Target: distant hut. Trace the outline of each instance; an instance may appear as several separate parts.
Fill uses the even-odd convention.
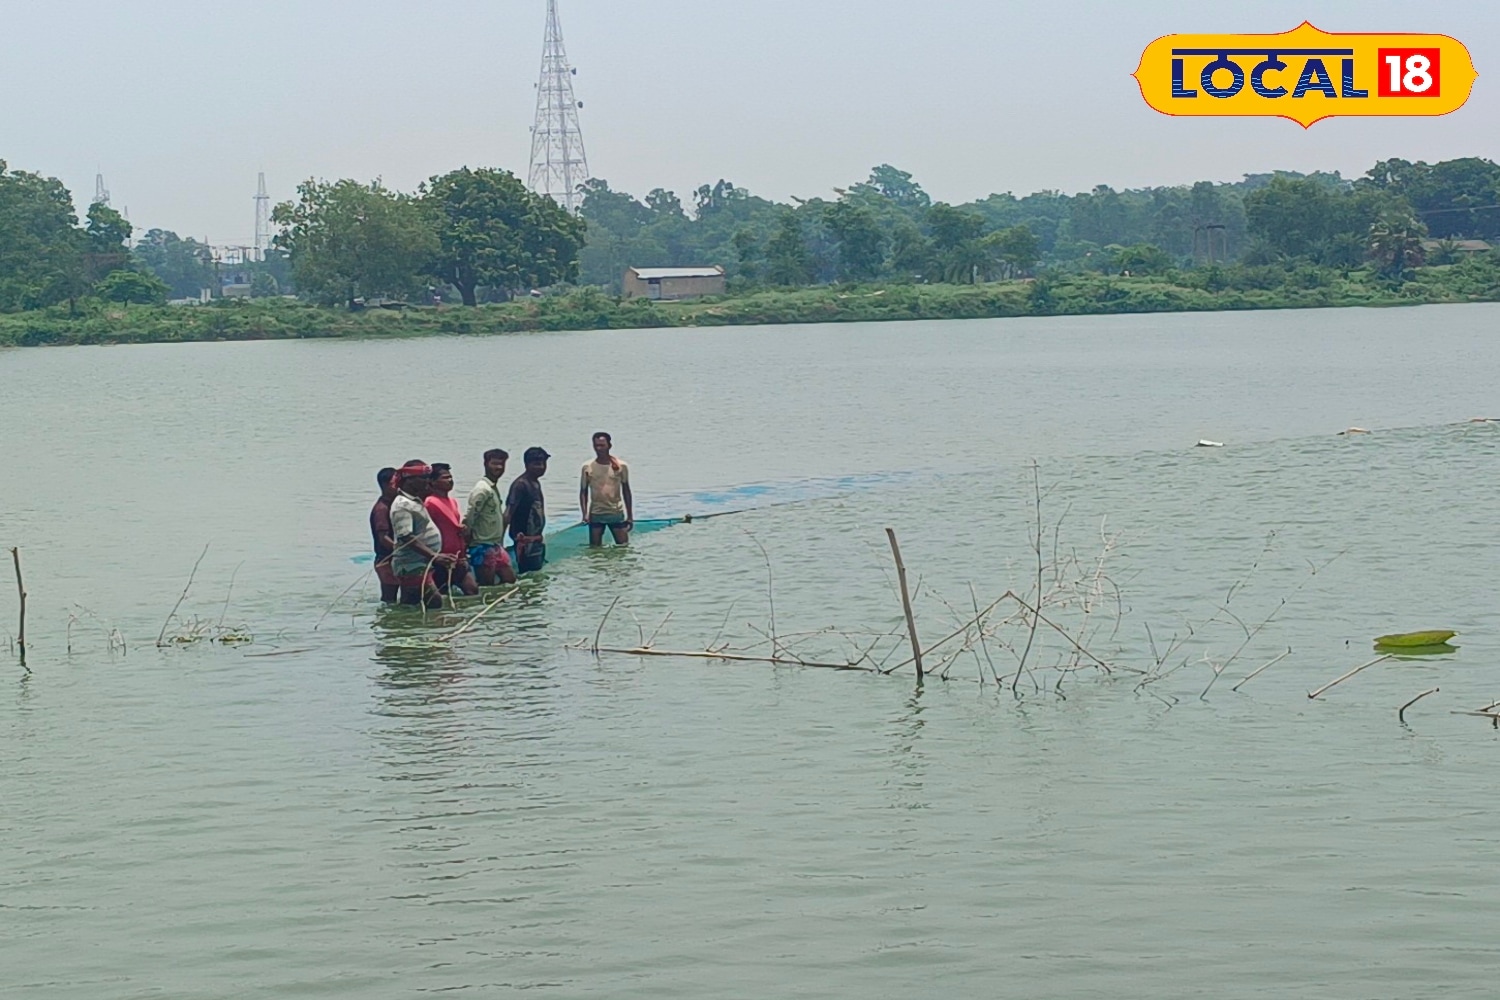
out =
[[[626,298],[644,298],[663,301],[678,300],[724,294],[726,290],[725,269],[721,266],[705,267],[630,267],[626,269],[623,280],[623,290]]]

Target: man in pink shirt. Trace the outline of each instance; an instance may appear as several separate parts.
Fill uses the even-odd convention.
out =
[[[422,501],[442,537],[441,553],[457,557],[451,567],[433,566],[439,590],[445,593],[454,585],[466,595],[478,594],[478,588],[467,558],[467,545],[464,535],[462,515],[457,500],[451,496],[455,481],[449,464],[432,463],[431,493]]]

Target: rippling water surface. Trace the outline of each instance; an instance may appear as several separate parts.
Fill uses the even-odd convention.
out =
[[[22,997],[401,997],[450,990],[620,997],[970,996],[1009,997],[1491,996],[1500,961],[1500,839],[1491,798],[1500,734],[1468,711],[1500,699],[1499,425],[1469,419],[1500,414],[1500,307],[613,333],[475,339],[55,349],[0,353],[0,544],[21,546],[29,592],[30,676],[0,648],[0,995]],[[591,430],[611,429],[649,515],[752,509],[640,536],[634,548],[566,559],[452,641],[438,641],[479,607],[431,615],[379,608],[361,574],[373,469],[414,456],[454,462],[470,480],[486,447],[543,444],[556,456],[547,484],[554,520],[566,521]],[[1115,669],[1105,675],[1043,627],[1016,689],[1018,626],[936,668],[948,679],[692,659],[588,653],[591,644],[771,653],[767,633],[808,660],[902,660],[902,620],[883,528],[898,530],[926,642],[960,630],[976,604],[1035,587],[1038,506],[1049,574],[1094,582],[1089,647]],[[1459,629],[1457,654],[1377,664],[1312,702],[1306,692],[1371,658],[1372,635],[1427,626]],[[154,642],[204,546],[208,548],[175,622],[239,628],[253,643],[157,649]],[[0,586],[0,630],[14,631],[15,596]],[[1238,693],[1234,683],[1291,649]],[[1439,687],[1398,722],[1401,703]]]

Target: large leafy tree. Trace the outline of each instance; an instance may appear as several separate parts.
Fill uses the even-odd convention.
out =
[[[111,302],[142,304],[160,304],[166,301],[169,290],[165,282],[152,273],[123,269],[110,272],[96,285],[95,292],[99,297]]]
[[[131,262],[129,248],[132,226],[121,213],[102,203],[94,203],[88,210],[85,231],[88,249],[85,255],[85,269],[88,281],[96,285],[116,272],[129,269]],[[136,301],[133,299],[116,299],[116,301]],[[104,294],[96,287],[96,293]]]
[[[352,310],[360,297],[406,297],[422,286],[440,245],[429,215],[416,198],[387,190],[378,180],[367,185],[347,179],[334,182],[309,180],[298,186],[298,200],[277,205],[272,220],[281,228],[275,243],[289,253],[292,275],[299,292],[326,303],[345,301]]]
[[[92,250],[96,253],[122,255],[127,251],[133,228],[121,213],[102,203],[95,203],[88,209],[86,230]]]
[[[70,193],[59,180],[24,171],[10,171],[4,161],[0,159],[0,310],[30,309],[74,300],[86,292],[89,282],[84,262],[88,242],[79,228]]]
[[[480,286],[500,289],[507,297],[524,288],[550,285],[576,279],[579,253],[587,225],[549,198],[532,193],[510,171],[464,168],[434,178],[422,187],[421,198],[435,224],[440,249],[433,259],[432,274],[458,290],[465,305],[474,306]]]
[[[930,197],[913,178],[910,172],[900,170],[888,164],[884,164],[874,167],[869,178],[864,184],[855,186],[869,188],[899,208],[919,213],[929,208],[932,203]]]

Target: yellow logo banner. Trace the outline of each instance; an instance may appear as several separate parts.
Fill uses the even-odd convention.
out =
[[[1174,116],[1275,116],[1289,118],[1305,126],[1333,116],[1434,116],[1454,112],[1466,102],[1477,74],[1466,46],[1447,35],[1430,34],[1327,33],[1306,22],[1293,30],[1277,34],[1164,35],[1146,48],[1134,75],[1146,102],[1155,110]]]

